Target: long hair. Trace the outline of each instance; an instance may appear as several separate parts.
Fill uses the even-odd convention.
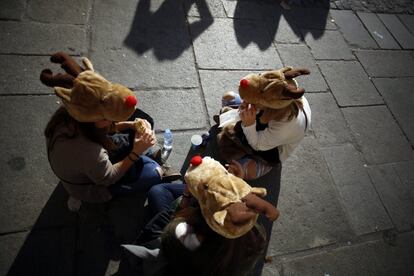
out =
[[[57,139],[72,139],[76,137],[81,133],[88,139],[94,142],[99,144],[107,150],[110,151],[116,148],[114,143],[107,137],[107,133],[105,129],[100,129],[95,127],[94,123],[88,123],[76,121],[67,111],[62,105],[55,112],[47,124],[44,132],[47,142],[47,146],[48,152],[52,150],[55,143]],[[68,130],[57,135],[56,134],[57,130],[63,127]]]
[[[200,234],[203,238],[201,246],[193,252],[185,249],[177,240],[165,238],[168,235],[163,235],[162,249],[169,262],[169,275],[213,275],[217,276],[224,275],[243,275],[247,274],[261,256],[265,247],[266,236],[263,227],[257,225],[244,235],[235,239],[229,239],[222,236],[213,231],[207,224],[204,219],[199,208],[187,208],[177,213],[173,221],[166,228],[166,232],[173,232],[178,222],[184,221],[192,226],[195,233]]]

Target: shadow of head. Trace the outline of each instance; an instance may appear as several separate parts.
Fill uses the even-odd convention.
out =
[[[247,47],[250,43],[254,43],[263,51],[270,47],[274,41],[278,42],[276,37],[281,37],[281,42],[288,43],[296,43],[309,33],[315,38],[321,37],[327,27],[328,21],[329,6],[324,3],[316,5],[312,7],[307,7],[293,6],[291,10],[286,10],[281,7],[278,1],[237,1],[234,13],[234,28],[236,37],[238,42],[243,48]],[[324,0],[321,2],[327,2]]]
[[[193,1],[187,1],[184,6],[183,1],[169,0],[162,1],[159,6],[151,7],[150,0],[141,0],[138,4],[131,28],[124,42],[126,46],[141,55],[152,49],[155,56],[158,60],[173,60],[179,57],[185,50],[190,48],[191,44],[191,40],[196,38],[213,23],[213,18],[205,1]],[[188,32],[187,20],[186,15],[193,2],[196,6],[201,16],[189,23],[191,27],[191,39]]]

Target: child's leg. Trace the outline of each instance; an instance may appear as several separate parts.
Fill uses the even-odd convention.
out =
[[[185,185],[181,183],[161,183],[163,184],[158,184],[151,187],[148,193],[148,204],[151,215],[151,217],[162,211],[171,207],[171,203],[180,196],[181,196],[184,190]]]
[[[258,178],[265,175],[269,172],[271,171],[272,167],[266,163],[265,163],[262,161],[256,160],[258,161],[254,161],[256,164],[256,178]]]
[[[112,195],[116,195],[133,193],[138,192],[145,192],[149,190],[153,185],[161,183],[162,177],[162,170],[159,164],[150,158],[142,154],[140,157],[120,181],[115,184],[110,186],[109,189]]]
[[[252,159],[251,158],[246,156],[236,161],[234,160],[233,159],[232,164],[229,165],[228,171],[233,174],[237,176],[246,180],[251,180],[256,179],[268,173],[272,168],[272,167],[265,163],[261,161]]]

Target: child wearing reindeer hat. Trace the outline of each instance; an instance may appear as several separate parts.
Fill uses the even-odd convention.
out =
[[[119,84],[110,82],[94,71],[92,64],[86,57],[82,60],[84,68],[80,66],[67,54],[60,52],[51,55],[51,61],[59,64],[68,73],[64,74],[59,73],[54,75],[50,69],[43,70],[40,77],[41,81],[46,85],[54,88],[55,93],[62,101],[63,105],[57,110],[48,123],[44,133],[46,137],[48,158],[52,169],[70,195],[68,203],[70,210],[78,210],[82,201],[94,203],[108,201],[115,195],[147,190],[153,185],[166,181],[163,177],[164,171],[158,163],[142,154],[156,143],[156,138],[152,128],[153,122],[151,117],[140,110],[136,109],[137,100],[133,92],[126,87]],[[130,144],[126,142],[127,138],[110,134],[116,132],[129,132]],[[132,117],[143,117],[137,121],[126,121]]]
[[[232,92],[227,92],[222,96],[223,107],[221,113],[231,110],[234,115],[236,111],[229,108],[238,108],[238,113],[235,118],[241,121],[231,123],[225,126],[218,135],[218,142],[221,155],[229,164],[229,171],[245,179],[255,179],[266,174],[277,164],[285,161],[292,153],[304,136],[311,123],[311,111],[308,102],[304,96],[305,89],[299,87],[294,77],[310,74],[309,69],[286,67],[279,70],[270,71],[257,74],[249,74],[240,81],[239,94]]]
[[[226,168],[217,161],[209,157],[194,156],[185,175],[186,189],[182,198],[193,197],[195,204],[179,204],[178,212],[174,214],[169,210],[165,210],[152,220],[152,225],[143,229],[153,233],[154,235],[145,234],[146,239],[142,239],[142,232],[137,240],[137,244],[144,242],[144,245],[122,245],[130,252],[142,260],[142,265],[138,268],[137,275],[153,276],[168,275],[247,275],[251,273],[257,261],[263,256],[266,243],[266,235],[262,226],[257,223],[258,216],[262,213],[269,221],[275,221],[279,215],[278,209],[262,198],[266,195],[266,188],[252,187],[242,179],[227,172]]]

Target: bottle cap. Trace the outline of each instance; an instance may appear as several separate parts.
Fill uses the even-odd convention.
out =
[[[191,137],[191,141],[192,145],[197,146],[201,145],[201,144],[203,141],[202,137],[201,136],[201,135],[196,134]]]

